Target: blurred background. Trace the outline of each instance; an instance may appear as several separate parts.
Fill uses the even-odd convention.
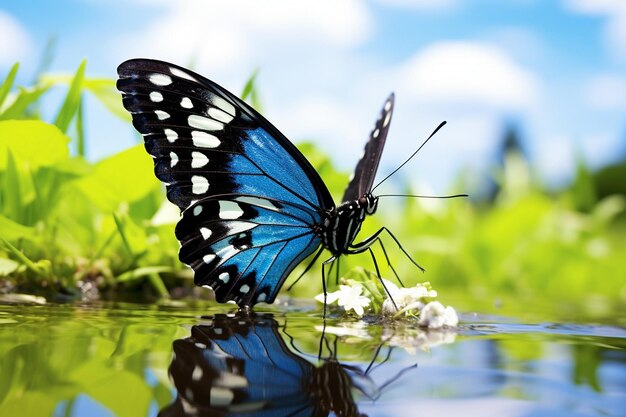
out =
[[[60,105],[67,104],[69,75],[81,73],[84,92],[69,119],[81,121],[59,127],[71,138],[70,153],[98,166],[138,143],[138,137],[123,116],[113,86],[117,65],[127,58],[142,57],[166,60],[189,67],[238,94],[256,70],[255,95],[264,114],[291,140],[302,143],[331,185],[341,189],[362,148],[386,96],[394,90],[398,102],[378,178],[398,166],[443,119],[449,123],[388,186],[388,191],[402,189],[417,193],[442,194],[461,191],[471,195],[471,202],[399,201],[411,226],[401,239],[429,271],[426,278],[439,285],[472,289],[477,299],[493,290],[515,296],[524,294],[531,298],[543,293],[578,299],[594,293],[593,307],[605,311],[624,306],[624,199],[626,180],[626,4],[620,0],[500,1],[425,0],[331,1],[199,1],[171,2],[160,0],[61,0],[0,3],[0,78],[6,78],[15,62],[21,62],[11,89],[13,99],[21,94],[14,86],[48,86],[37,98],[37,105],[12,118],[36,118],[59,125]],[[130,194],[99,204],[101,217],[128,202],[128,224],[153,217],[159,206],[156,198]],[[156,264],[176,265],[174,252],[166,261],[140,257],[108,272],[111,277]],[[100,256],[115,246],[102,231],[104,245],[82,250]],[[47,219],[19,219],[4,208],[6,218],[29,227]],[[119,212],[109,226],[123,235]],[[72,264],[93,267],[94,255]],[[382,216],[366,232],[390,221]],[[21,264],[11,248],[5,250],[7,257]],[[48,256],[35,250],[31,260],[37,261]],[[118,161],[111,166],[122,167],[131,164]],[[88,66],[75,72],[85,58]],[[127,238],[117,243],[128,246]]]
[[[496,156],[506,130],[515,129],[526,154],[546,183],[557,188],[572,180],[577,157],[594,171],[626,159],[626,6],[619,0],[567,0],[547,2],[528,0],[471,2],[458,0],[415,0],[343,1],[279,2],[234,1],[230,2],[200,1],[171,2],[158,0],[88,1],[63,0],[56,2],[4,2],[0,9],[3,45],[0,49],[0,71],[5,74],[13,63],[20,60],[23,69],[17,81],[29,82],[46,52],[51,55],[46,70],[72,73],[83,58],[88,60],[87,74],[115,78],[117,65],[127,58],[144,57],[167,60],[191,68],[237,93],[255,68],[259,71],[257,80],[266,116],[292,140],[312,139],[343,168],[352,169],[387,93],[396,91],[397,109],[383,163],[386,170],[393,168],[443,119],[450,123],[411,165],[411,176],[441,191],[466,166],[481,173]],[[87,101],[88,158],[98,159],[136,143],[131,130]]]

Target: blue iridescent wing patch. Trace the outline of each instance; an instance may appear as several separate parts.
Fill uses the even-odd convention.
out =
[[[153,60],[133,59],[119,65],[117,87],[123,94],[123,104],[132,115],[134,127],[144,136],[146,149],[154,159],[156,176],[166,184],[168,199],[184,211],[175,234],[181,243],[180,260],[195,269],[195,284],[209,286],[215,290],[217,300],[221,302],[232,300],[241,305],[253,305],[258,302],[273,302],[283,282],[296,265],[317,248],[321,241],[313,227],[323,222],[322,213],[334,207],[329,191],[316,172],[296,147],[270,123],[253,109],[223,88],[200,75],[175,65]]]

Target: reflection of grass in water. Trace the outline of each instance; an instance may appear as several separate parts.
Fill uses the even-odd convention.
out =
[[[113,80],[86,78],[84,62],[73,77],[42,76],[34,87],[17,91],[13,87],[17,66],[12,69],[0,90],[0,246],[0,289],[44,293],[97,294],[97,289],[114,288],[116,294],[131,294],[146,287],[153,296],[168,297],[168,289],[191,286],[190,274],[177,260],[178,245],[172,231],[177,215],[172,216],[158,181],[154,178],[152,163],[140,145],[93,164],[84,160],[83,97],[90,93],[116,115],[128,119]],[[625,244],[619,237],[625,226],[614,218],[625,210],[622,194],[597,200],[588,172],[581,164],[573,188],[550,196],[532,176],[524,159],[510,152],[499,176],[500,191],[492,204],[409,199],[394,203],[386,199],[379,212],[365,223],[361,236],[366,236],[384,225],[393,230],[409,253],[427,269],[427,276],[416,271],[390,240],[385,243],[396,269],[408,284],[429,279],[443,294],[454,288],[467,298],[492,304],[495,296],[513,297],[523,306],[538,300],[578,300],[582,309],[608,313],[625,302],[623,275]],[[309,143],[299,146],[317,169],[337,198],[344,187],[348,176],[335,170],[329,158]],[[39,120],[38,105],[41,97],[61,84],[70,86],[52,125]],[[296,286],[292,294],[309,298],[321,291],[319,266]],[[342,267],[370,266],[368,256],[354,256],[342,260]],[[248,97],[257,97],[252,77],[245,90]],[[383,261],[379,262],[386,277],[392,276]],[[378,260],[385,259],[376,246]],[[70,157],[68,145],[76,150]]]
[[[329,318],[324,324],[319,316],[293,311],[279,317],[280,333],[288,347],[316,365],[322,329],[340,361],[365,368],[375,357],[374,366],[382,365],[372,373],[373,381],[380,384],[409,365],[417,363],[419,368],[403,376],[391,389],[390,396],[382,399],[384,403],[420,398],[430,401],[448,398],[485,400],[512,398],[507,388],[517,388],[529,407],[545,407],[548,401],[551,406],[570,409],[579,395],[581,404],[598,403],[604,399],[606,409],[613,410],[619,405],[622,362],[624,345],[623,330],[603,330],[593,326],[564,326],[556,329],[545,325],[526,325],[492,318],[471,328],[467,325],[455,339],[453,333],[425,332],[412,326],[384,326]],[[195,309],[118,303],[95,306],[0,307],[0,318],[11,317],[0,328],[0,416],[40,416],[77,415],[78,401],[90,400],[89,409],[107,409],[117,417],[154,415],[154,407],[161,409],[172,401],[175,395],[166,373],[172,359],[172,342],[189,336],[191,325],[202,324],[211,318],[199,316],[216,313],[205,306]],[[551,398],[555,391],[547,389],[546,382],[557,389],[561,395]],[[220,306],[219,312],[233,311],[230,306]],[[386,361],[389,346],[394,350]]]

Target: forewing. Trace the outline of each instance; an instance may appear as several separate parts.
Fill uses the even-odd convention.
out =
[[[167,186],[169,199],[183,210],[194,200],[216,194],[246,194],[245,189],[257,195],[280,197],[285,200],[315,208],[327,208],[333,204],[327,189],[317,173],[293,144],[268,121],[245,103],[215,83],[193,72],[172,64],[153,60],[133,59],[119,65],[117,87],[123,94],[123,105],[132,114],[134,127],[144,136],[147,151],[155,158],[155,173]],[[250,182],[246,176],[262,177]]]
[[[144,135],[146,149],[154,159],[156,176],[166,184],[168,199],[185,211],[176,234],[182,244],[180,259],[196,270],[195,283],[214,287],[219,301],[234,300],[241,305],[251,305],[262,300],[272,302],[285,278],[297,263],[317,247],[319,240],[313,233],[312,227],[322,221],[321,212],[334,206],[328,190],[317,173],[299,151],[269,122],[249,106],[215,83],[195,73],[175,65],[154,60],[134,59],[119,65],[117,87],[123,94],[123,104],[132,115],[134,127]],[[257,210],[250,204],[236,200],[249,197],[264,205],[272,205],[271,210]],[[235,208],[247,214],[242,218],[232,218],[224,214]],[[241,239],[252,242],[248,247],[227,251],[226,246],[236,247]],[[231,277],[227,283],[219,279],[227,272]],[[206,230],[212,230],[213,237],[205,239]],[[244,219],[250,228],[241,230]]]
[[[347,187],[343,197],[343,202],[356,200],[370,192],[375,178],[385,143],[391,120],[394,104],[394,94],[392,93],[385,102],[379,118],[376,122],[374,127],[365,146],[364,152],[356,167],[352,177]]]

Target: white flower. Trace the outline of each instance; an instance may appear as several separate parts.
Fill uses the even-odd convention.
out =
[[[387,280],[383,279],[383,283],[389,294],[382,304],[382,308],[383,314],[390,315],[397,313],[399,310],[403,310],[407,312],[421,310],[424,306],[427,298],[435,298],[438,293],[434,290],[430,290],[425,284],[419,283],[412,287],[406,288],[397,286],[393,283]]]
[[[423,327],[427,327],[432,329],[436,329],[444,327],[455,327],[458,323],[458,317],[456,312],[451,306],[445,307],[440,303],[436,301],[434,301],[425,305],[421,310],[418,324]]]
[[[359,316],[363,316],[365,307],[369,306],[371,301],[368,297],[361,295],[363,291],[363,286],[358,283],[354,283],[351,285],[340,285],[340,290],[330,293],[328,293],[324,301],[324,294],[320,294],[314,298],[323,304],[325,300],[329,304],[337,301],[338,305],[344,307],[345,311],[348,312],[352,309]]]

